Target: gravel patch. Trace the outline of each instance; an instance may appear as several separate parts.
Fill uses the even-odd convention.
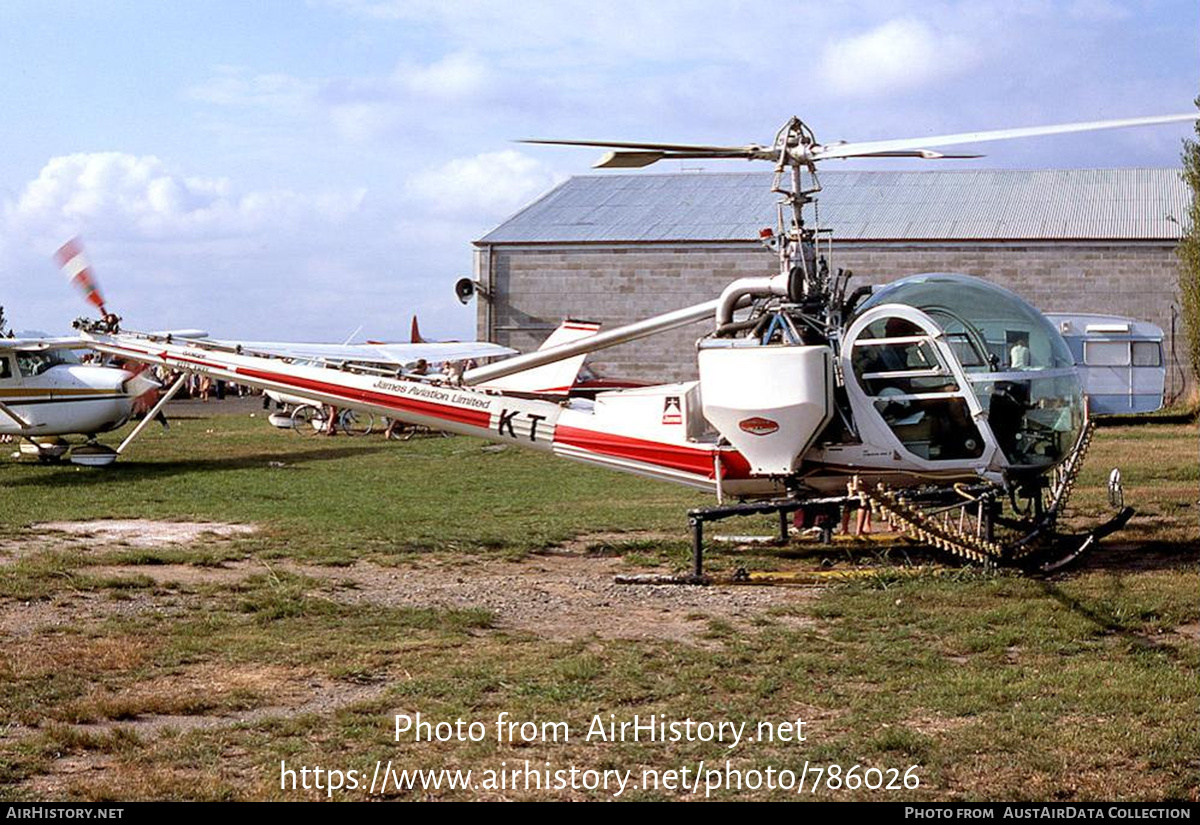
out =
[[[25,555],[45,549],[74,551],[103,550],[118,548],[155,548],[224,540],[256,533],[258,528],[254,525],[211,522],[166,522],[143,519],[102,519],[102,520],[50,522],[36,523],[14,535],[0,538],[0,565],[14,562]]]
[[[665,639],[705,643],[710,618],[745,628],[769,622],[805,626],[810,620],[780,614],[777,609],[813,600],[819,587],[616,585],[614,575],[632,571],[622,558],[592,555],[584,548],[612,539],[607,534],[581,537],[553,551],[517,561],[459,556],[392,568],[367,562],[336,568],[274,560],[269,567],[254,558],[214,566],[172,565],[108,565],[83,568],[80,572],[101,577],[146,576],[160,584],[185,588],[200,583],[233,584],[250,576],[276,571],[300,574],[318,581],[320,593],[343,603],[400,607],[479,608],[494,612],[499,629],[526,632],[551,640],[601,639]],[[123,547],[153,548],[252,534],[254,525],[136,520],[41,523],[0,547],[11,559],[51,541],[57,547],[80,549]],[[138,593],[128,602],[115,602],[80,593],[46,603],[0,605],[0,628],[17,633],[107,613],[140,612],[177,612],[194,599],[187,592],[157,595]],[[640,568],[632,572],[657,572]]]
[[[740,586],[620,585],[612,581],[615,574],[630,571],[620,558],[557,555],[532,557],[522,562],[489,561],[467,566],[427,566],[404,569],[382,569],[366,564],[339,571],[336,578],[353,582],[353,587],[338,591],[334,597],[351,603],[366,602],[395,606],[478,607],[495,612],[499,628],[522,630],[551,640],[571,640],[595,636],[604,639],[666,639],[695,642],[709,630],[707,619],[717,619],[737,625],[759,620],[800,622],[792,617],[766,618],[767,609],[812,601],[818,588],[769,588]]]

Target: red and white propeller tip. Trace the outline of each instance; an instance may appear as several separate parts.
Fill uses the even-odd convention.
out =
[[[70,282],[83,293],[86,300],[97,308],[104,315],[108,315],[104,300],[96,284],[91,266],[83,251],[82,243],[77,236],[66,242],[55,252],[54,257]]]

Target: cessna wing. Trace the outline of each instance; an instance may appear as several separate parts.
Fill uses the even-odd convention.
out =
[[[26,352],[65,349],[86,349],[91,347],[90,343],[78,337],[70,336],[66,337],[12,338],[0,337],[0,352]]]

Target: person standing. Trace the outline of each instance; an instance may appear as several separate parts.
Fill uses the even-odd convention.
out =
[[[1017,337],[1010,351],[1010,369],[1015,370],[1024,370],[1030,368],[1030,351],[1028,346],[1029,342],[1028,334]]]

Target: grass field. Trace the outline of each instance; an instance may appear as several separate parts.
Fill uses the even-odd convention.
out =
[[[611,798],[618,775],[630,771],[621,799],[704,797],[707,789],[683,790],[699,769],[723,771],[716,799],[789,799],[797,790],[746,786],[782,771],[808,778],[801,798],[949,800],[1196,799],[1200,766],[1200,618],[1197,431],[1194,426],[1164,425],[1101,429],[1074,500],[1073,524],[1104,515],[1103,478],[1119,464],[1138,517],[1077,569],[1045,580],[939,564],[921,549],[904,543],[712,550],[711,569],[807,570],[869,568],[866,578],[820,587],[623,588],[610,583],[613,572],[683,568],[689,558],[683,511],[705,500],[685,490],[466,439],[299,438],[243,414],[205,417],[189,408],[166,433],[151,429],[124,460],[106,470],[0,463],[0,712],[0,791],[5,799],[289,799],[326,797],[327,790],[281,788],[281,769],[317,768],[361,772],[332,797],[363,800],[374,770],[472,769],[473,789],[424,788],[410,777],[375,795],[404,799]],[[586,740],[594,719],[618,723],[640,720],[746,723],[741,742]],[[419,714],[427,722],[481,722],[481,741],[395,741],[395,717]],[[131,520],[250,525],[254,532],[180,534],[159,540],[104,529]],[[576,787],[525,789],[484,772],[526,766]],[[609,788],[584,788],[585,770],[613,772]],[[715,531],[771,532],[766,517]],[[499,715],[528,727],[498,742]],[[729,789],[726,762],[745,784]],[[774,742],[753,737],[768,722]]]

